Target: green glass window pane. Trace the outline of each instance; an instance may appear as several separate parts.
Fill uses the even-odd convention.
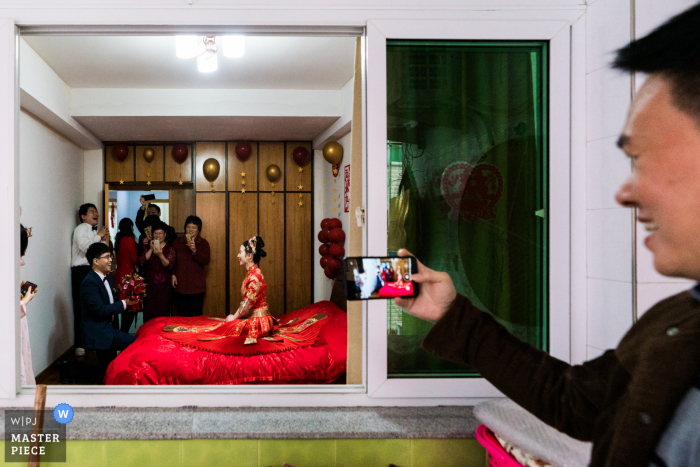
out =
[[[548,322],[547,157],[547,42],[404,41],[391,39],[387,43],[387,74],[388,254],[393,255],[399,248],[406,247],[429,267],[449,273],[458,291],[524,341],[544,350],[548,348]],[[479,375],[467,365],[446,362],[422,350],[420,343],[433,324],[411,317],[388,301],[388,377],[474,377]]]

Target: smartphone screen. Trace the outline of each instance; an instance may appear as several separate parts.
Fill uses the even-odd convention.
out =
[[[418,295],[418,284],[413,282],[412,275],[417,272],[417,264],[415,258],[411,257],[350,257],[343,261],[344,280],[346,299],[351,300],[384,299],[396,297],[412,297]]]

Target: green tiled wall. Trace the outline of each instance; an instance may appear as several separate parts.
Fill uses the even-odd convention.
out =
[[[222,466],[251,467],[281,467],[285,462],[300,467],[387,467],[390,463],[400,467],[483,467],[487,465],[485,450],[473,439],[371,440],[248,440],[120,441],[69,441],[67,445],[67,463],[41,463],[42,466],[84,467],[119,467],[144,466],[193,467],[197,466],[218,467]],[[4,464],[4,454],[0,460],[0,465],[17,466],[22,464],[10,463]]]

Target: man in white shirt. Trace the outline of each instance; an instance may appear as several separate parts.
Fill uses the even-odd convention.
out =
[[[82,314],[80,298],[80,290],[81,284],[91,268],[86,258],[86,253],[90,245],[99,242],[106,243],[109,233],[108,229],[104,226],[98,229],[99,214],[95,204],[87,203],[80,206],[78,213],[82,223],[76,227],[73,234],[71,260],[71,276],[74,322],[74,334],[75,354],[82,357],[85,353],[81,333],[81,324]]]

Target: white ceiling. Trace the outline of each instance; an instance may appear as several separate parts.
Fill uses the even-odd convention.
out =
[[[355,37],[246,36],[245,56],[235,59],[224,57],[220,49],[218,57],[218,70],[211,73],[197,72],[196,59],[180,59],[175,56],[175,36],[23,36],[25,40],[64,81],[70,88],[114,88],[227,89],[260,89],[339,90],[353,77],[354,67]]]

